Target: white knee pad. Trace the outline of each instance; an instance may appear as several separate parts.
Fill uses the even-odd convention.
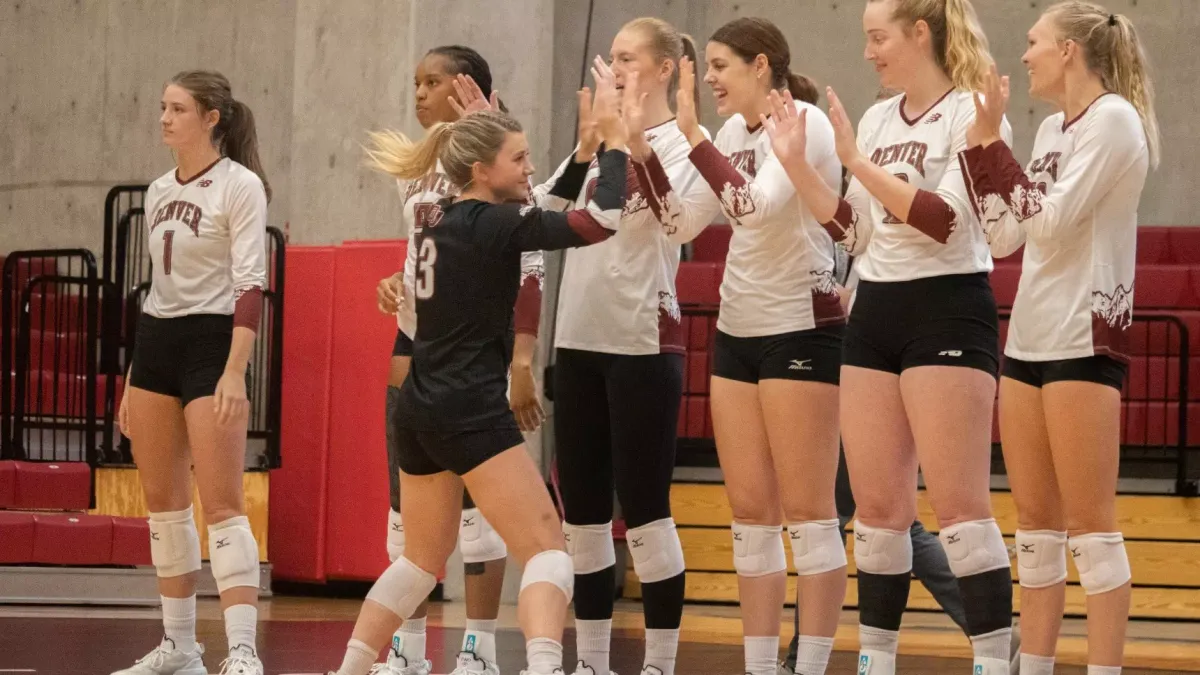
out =
[[[894,531],[868,526],[856,520],[854,530],[854,555],[857,569],[871,574],[884,575],[894,575],[911,573],[913,549],[909,531]]]
[[[464,563],[483,563],[507,558],[508,552],[504,541],[483,515],[478,508],[465,509],[462,514],[459,536],[461,553]]]
[[[950,567],[955,576],[961,578],[1010,567],[1010,559],[1008,549],[995,519],[962,522],[944,529],[940,532],[939,537],[947,556]]]
[[[530,585],[538,583],[549,583],[559,588],[570,602],[573,597],[574,580],[575,570],[570,555],[563,551],[551,549],[539,553],[530,558],[524,568],[520,587],[522,592]]]
[[[788,529],[795,568],[799,576],[816,575],[835,570],[847,566],[847,559],[845,546],[840,533],[840,522],[836,519],[812,521],[789,525]]]
[[[150,513],[149,518],[151,556],[158,578],[170,578],[184,575],[201,569],[201,557],[199,536],[193,516],[193,510],[190,506],[183,511]]]
[[[665,518],[627,531],[626,538],[634,564],[636,574],[642,583],[654,583],[675,577],[685,571],[684,559],[681,545],[673,518]]]
[[[1066,532],[1046,530],[1027,531],[1017,530],[1015,539],[1017,551],[1017,572],[1020,585],[1025,588],[1038,589],[1056,585],[1067,580],[1067,565],[1066,556],[1067,536]]]
[[[733,558],[735,570],[740,577],[755,578],[786,571],[786,555],[782,539],[780,526],[765,526],[740,523],[735,521],[731,526],[733,541]]]
[[[575,574],[583,575],[590,574],[615,566],[616,562],[614,544],[612,534],[612,521],[598,525],[574,525],[564,522],[562,526],[568,554],[572,557]]]
[[[1070,549],[1083,586],[1087,595],[1101,594],[1117,589],[1131,580],[1131,571],[1122,533],[1089,533],[1069,538]]]
[[[372,587],[366,598],[388,609],[403,619],[408,619],[435,588],[437,581],[435,576],[425,571],[403,556],[388,567]]]
[[[260,582],[258,547],[246,516],[238,516],[209,526],[209,557],[211,569],[219,592],[236,587],[258,587]]]
[[[394,562],[404,555],[405,541],[405,536],[403,523],[401,513],[389,509],[387,541],[387,550],[390,562]]]

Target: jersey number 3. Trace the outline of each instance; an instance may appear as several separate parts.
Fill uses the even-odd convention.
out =
[[[434,264],[437,258],[437,249],[436,244],[432,238],[422,238],[417,257],[415,281],[415,292],[418,299],[427,300],[433,297],[435,288]]]

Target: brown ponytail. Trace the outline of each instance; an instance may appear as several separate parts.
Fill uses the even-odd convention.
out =
[[[819,100],[819,91],[816,84],[812,79],[805,75],[794,73],[789,73],[787,77],[788,89],[794,99],[815,105]]]
[[[254,115],[248,105],[234,99],[228,79],[219,72],[196,70],[179,72],[169,82],[188,91],[198,104],[201,113],[216,110],[219,115],[218,121],[212,132],[212,141],[222,155],[244,166],[256,174],[262,182],[269,202],[272,195],[272,190],[260,160]]]
[[[718,28],[710,39],[726,46],[746,63],[752,63],[761,54],[767,59],[771,72],[771,87],[775,89],[787,88],[795,99],[814,104],[820,99],[815,82],[806,76],[794,73],[790,70],[791,62],[790,48],[786,39],[778,27],[766,18],[744,17],[729,22]]]
[[[687,34],[681,34],[683,50],[683,56],[687,57],[693,65],[693,67],[698,67],[697,62],[698,56],[695,42],[691,35]],[[698,111],[701,105],[700,90],[700,86],[693,86],[693,91],[694,105]],[[678,88],[679,75],[677,66],[672,87],[673,90]]]

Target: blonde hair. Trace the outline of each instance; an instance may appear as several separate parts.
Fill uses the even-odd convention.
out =
[[[366,148],[369,166],[377,170],[405,180],[415,180],[431,172],[441,160],[446,177],[461,190],[472,182],[472,167],[477,162],[490,163],[494,161],[508,134],[521,132],[522,128],[517,120],[503,112],[481,111],[466,116],[452,123],[438,123],[431,128],[424,139],[414,142],[402,133],[388,130],[368,133],[373,147]]]
[[[1088,2],[1070,1],[1051,6],[1046,13],[1053,15],[1053,21],[1060,34],[1060,41],[1072,40],[1082,48],[1088,69],[1100,77],[1104,88],[1126,99],[1137,111],[1143,123],[1152,167],[1158,165],[1161,149],[1160,133],[1154,105],[1154,91],[1147,57],[1132,22],[1125,16],[1111,13],[1105,8]]]
[[[961,90],[978,90],[982,88],[983,79],[993,62],[989,49],[988,41],[970,0],[895,0],[893,18],[913,24],[923,20],[929,27],[933,45],[934,56],[938,64],[950,78],[955,88]],[[868,0],[872,2],[882,2],[887,0]]]
[[[669,60],[675,65],[668,87],[668,101],[673,103],[679,84],[679,60],[686,55],[695,65],[697,58],[697,54],[694,39],[689,35],[679,31],[669,23],[657,17],[640,17],[627,22],[620,30],[640,30],[649,38],[650,46],[655,58],[660,61]],[[695,101],[698,108],[700,104],[699,87],[695,87]]]

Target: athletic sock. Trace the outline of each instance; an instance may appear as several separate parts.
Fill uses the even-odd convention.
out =
[[[257,605],[238,604],[224,610],[224,619],[228,645],[231,650],[238,646],[256,650]]]
[[[859,675],[894,675],[899,632],[862,625],[859,626],[860,642]]]
[[[646,631],[646,646],[644,667],[650,667],[657,668],[662,675],[674,675],[674,671],[678,648],[679,636],[680,632],[678,628],[672,629],[648,629]]]
[[[603,620],[582,620],[576,619],[577,660],[585,666],[591,667],[597,675],[607,675],[610,671],[611,619]]]
[[[776,675],[778,666],[779,637],[744,637],[745,671],[746,675]]]
[[[497,619],[488,620],[467,619],[461,651],[473,653],[479,658],[494,664],[497,663],[495,640],[495,634],[497,626]]]
[[[834,638],[806,636],[800,636],[799,641],[795,671],[796,675],[825,675],[830,657],[834,644]]]
[[[1048,657],[1022,653],[1019,655],[1020,671],[1021,675],[1054,675],[1055,656]]]
[[[563,644],[548,638],[535,638],[528,641],[526,646],[528,669],[531,674],[542,675],[550,675],[556,673],[562,673]]]
[[[1122,666],[1103,666],[1089,665],[1088,668],[1087,675],[1121,675],[1122,670]]]
[[[174,645],[176,650],[186,653],[193,651],[196,646],[196,595],[185,598],[172,598],[161,595],[163,618],[164,634]]]
[[[366,675],[373,665],[377,654],[364,643],[358,640],[351,639],[348,643],[344,660],[336,675]]]
[[[401,642],[401,654],[409,665],[419,663],[425,660],[426,650],[426,617],[406,619],[400,628]]]

